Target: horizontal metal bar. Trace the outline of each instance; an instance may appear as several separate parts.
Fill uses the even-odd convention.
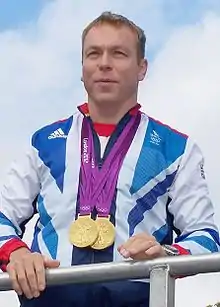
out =
[[[169,266],[169,271],[172,276],[185,276],[199,273],[220,272],[220,253],[214,253],[216,254],[193,256],[192,255],[186,256],[179,256],[160,258],[148,261],[131,261],[104,263],[85,265],[79,265],[66,268],[49,269],[46,273],[46,277],[47,285],[69,284],[74,283],[83,283],[104,282],[117,280],[149,278],[151,270],[154,266],[167,265]],[[12,289],[8,274],[3,272],[0,276],[0,291]]]

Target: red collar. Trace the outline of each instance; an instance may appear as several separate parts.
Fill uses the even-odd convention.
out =
[[[96,123],[93,123],[94,127],[94,128],[96,132],[99,136],[109,137],[114,131],[116,127],[116,125],[114,124]],[[85,115],[88,116],[89,114],[88,103],[83,103],[85,104],[81,105],[78,107],[81,112]],[[131,115],[135,115],[141,107],[140,103],[139,105],[138,103],[136,106],[132,108],[129,112]]]

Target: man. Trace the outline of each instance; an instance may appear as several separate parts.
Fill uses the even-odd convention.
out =
[[[140,106],[137,102],[138,83],[144,79],[147,69],[147,62],[144,57],[145,53],[145,36],[142,30],[126,18],[118,15],[105,12],[95,20],[84,30],[82,38],[82,80],[88,95],[88,103],[82,104],[70,118],[49,125],[39,130],[32,136],[30,149],[21,161],[13,165],[2,189],[0,207],[1,212],[0,221],[0,257],[3,269],[9,273],[14,289],[18,293],[22,307],[54,306],[72,307],[85,306],[148,306],[149,294],[149,285],[147,281],[131,280],[90,285],[74,285],[45,288],[45,269],[50,268],[101,262],[119,261],[130,258],[138,260],[177,255],[210,253],[219,251],[219,237],[217,228],[214,223],[213,207],[209,198],[207,186],[203,171],[203,157],[199,148],[190,138],[170,128],[140,112]],[[31,249],[21,239],[23,226],[36,212],[40,215],[36,225]],[[173,229],[178,237],[173,245]]]

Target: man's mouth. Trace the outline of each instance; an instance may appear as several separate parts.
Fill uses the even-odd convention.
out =
[[[116,83],[118,82],[112,79],[106,78],[101,78],[103,79],[99,79],[95,82],[98,83]]]

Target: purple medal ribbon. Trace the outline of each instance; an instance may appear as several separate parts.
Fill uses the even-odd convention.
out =
[[[118,138],[103,164],[100,170],[96,164],[95,166],[95,154],[92,130],[88,118],[84,117],[82,128],[81,157],[80,189],[79,191],[80,213],[82,215],[90,214],[95,206],[98,214],[98,216],[107,217],[109,214],[117,183],[119,172],[126,154],[130,146],[139,125],[141,117],[141,113],[139,112],[131,118]]]
[[[79,193],[80,207],[80,215],[90,215],[94,207],[94,205],[93,201],[91,197],[92,195],[92,191],[93,173],[92,169],[96,168],[95,167],[94,160],[91,149],[94,148],[92,131],[89,123],[87,118],[85,117],[83,120],[82,128],[81,141],[81,158],[80,181]]]

